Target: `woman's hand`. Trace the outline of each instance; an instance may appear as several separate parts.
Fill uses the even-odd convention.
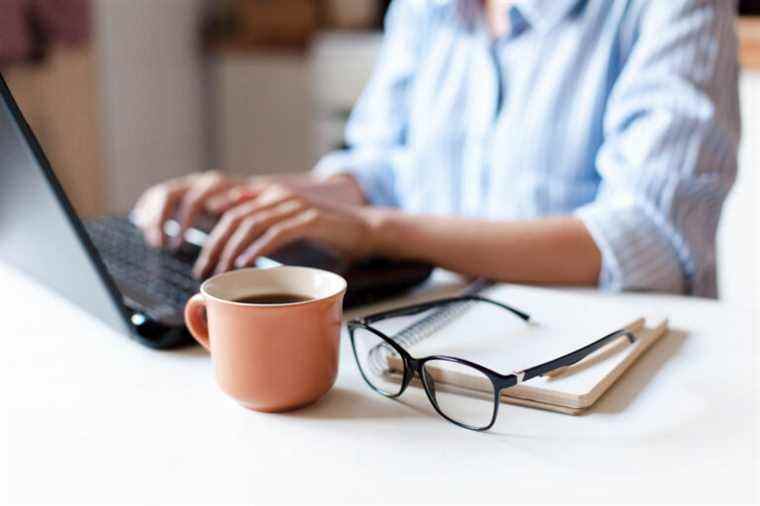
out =
[[[328,201],[359,205],[363,203],[363,196],[357,183],[349,176],[335,176],[326,180],[316,178],[309,174],[300,174],[264,176],[243,180],[230,178],[216,171],[193,174],[156,185],[145,192],[138,201],[132,213],[133,220],[142,229],[148,243],[155,247],[168,246],[164,226],[168,219],[175,217],[180,226],[179,231],[170,245],[176,247],[180,245],[185,232],[203,211],[213,215],[220,215],[238,205],[257,198],[273,187],[275,195],[278,188],[302,195],[316,197]]]
[[[214,197],[220,198],[226,195],[225,202],[229,200],[232,190],[237,187],[240,199],[245,198],[245,189],[242,182],[231,179],[216,171],[193,174],[156,185],[147,190],[139,199],[132,212],[132,219],[142,230],[148,243],[155,247],[167,246],[167,238],[164,232],[164,225],[175,213],[181,228],[180,234],[176,235],[175,242],[180,240],[186,230],[203,210],[214,211],[210,208],[212,204],[220,206],[220,202],[214,203]]]
[[[233,269],[253,265],[257,257],[266,255],[295,240],[308,238],[322,243],[348,258],[361,258],[369,255],[373,248],[373,217],[378,211],[371,208],[348,204],[308,195],[289,185],[270,183],[258,192],[255,197],[228,209],[210,235],[194,267],[194,275],[199,278]]]

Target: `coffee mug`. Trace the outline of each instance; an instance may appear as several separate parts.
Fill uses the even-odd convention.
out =
[[[342,302],[347,283],[340,275],[314,268],[284,266],[265,269],[251,268],[228,272],[208,279],[188,302],[185,309],[186,324],[194,338],[210,352],[217,382],[222,390],[246,408],[267,412],[285,411],[312,403],[329,391],[335,381],[338,369],[340,332],[342,319]],[[285,293],[307,300],[285,303],[243,303],[235,301],[246,298],[255,300],[257,296]]]

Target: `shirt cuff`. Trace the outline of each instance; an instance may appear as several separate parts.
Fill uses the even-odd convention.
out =
[[[594,202],[576,210],[574,214],[585,224],[602,255],[602,265],[599,281],[600,288],[614,291],[631,290],[644,290],[677,293],[684,293],[686,285],[682,267],[675,249],[660,227],[652,217],[631,202],[612,205],[599,202]]]
[[[398,207],[398,200],[395,193],[395,180],[393,171],[388,158],[376,153],[357,153],[349,150],[331,152],[322,158],[314,168],[314,172],[321,177],[328,177],[340,174],[347,174],[354,177],[362,190],[365,198],[369,204],[377,206]]]

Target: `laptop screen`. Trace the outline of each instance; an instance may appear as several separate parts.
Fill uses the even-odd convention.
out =
[[[52,170],[42,150],[19,110],[4,80],[0,75],[0,198],[0,261],[19,269],[120,331],[131,330],[126,313],[112,284]]]

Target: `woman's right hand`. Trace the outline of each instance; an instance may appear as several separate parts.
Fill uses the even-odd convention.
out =
[[[278,189],[300,195],[337,202],[356,205],[364,204],[361,189],[352,177],[339,175],[324,180],[315,177],[308,173],[266,176],[261,176],[249,179],[236,179],[228,177],[217,171],[190,174],[190,175],[160,183],[148,189],[140,198],[134,208],[131,216],[136,225],[141,228],[148,243],[154,247],[179,246],[186,230],[191,226],[196,218],[203,212],[218,216],[241,204],[265,194],[276,194]],[[170,245],[164,232],[164,224],[171,218],[175,218],[181,227]]]
[[[131,216],[136,225],[141,228],[148,243],[156,248],[168,246],[163,224],[174,216],[180,225],[180,232],[175,238],[172,246],[178,246],[187,228],[191,226],[196,217],[203,211],[216,212],[224,211],[213,207],[222,207],[218,200],[223,195],[227,201],[235,188],[239,189],[240,199],[246,199],[247,186],[244,182],[232,179],[217,171],[209,171],[190,175],[174,179],[155,185],[144,192],[133,209]]]

